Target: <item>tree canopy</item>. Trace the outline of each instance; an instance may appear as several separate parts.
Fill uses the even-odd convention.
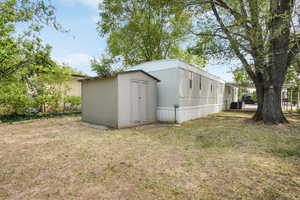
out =
[[[188,9],[193,11],[195,23],[194,32],[198,37],[198,42],[192,49],[195,53],[208,55],[217,57],[238,58],[249,76],[256,86],[258,102],[258,108],[254,118],[257,122],[261,120],[267,123],[282,123],[286,121],[281,108],[281,87],[285,80],[287,71],[295,57],[299,52],[299,10],[299,1],[293,0],[253,0],[249,1],[245,0],[210,0],[200,1],[189,0],[177,2],[186,5]]]
[[[0,54],[0,80],[7,78],[16,73],[21,73],[29,75],[32,75],[34,70],[41,70],[42,67],[50,67],[54,64],[50,58],[50,46],[42,44],[42,40],[35,33],[39,32],[43,27],[45,25],[52,25],[57,29],[61,29],[60,25],[56,21],[54,13],[54,8],[48,1],[42,0],[28,0],[24,1],[10,0],[5,0],[0,2],[0,47],[1,45]],[[21,24],[25,25],[24,31],[21,33],[17,32],[16,24]]]
[[[142,62],[161,59],[179,57],[189,62],[189,61],[196,62],[195,64],[204,65],[205,59],[201,56],[192,56],[180,46],[183,43],[191,36],[190,31],[192,26],[191,13],[185,9],[184,5],[176,4],[169,0],[147,0],[143,1],[137,0],[105,0],[100,4],[99,9],[100,20],[98,23],[98,29],[101,36],[106,36],[109,55],[113,58],[120,58],[126,66],[138,64]]]
[[[24,114],[30,112],[30,108],[37,108],[38,111],[45,111],[46,105],[48,110],[57,111],[59,105],[63,98],[63,94],[67,88],[64,85],[66,81],[70,79],[71,74],[70,69],[60,66],[52,60],[50,56],[51,48],[49,45],[44,45],[38,34],[44,26],[52,26],[59,31],[63,31],[62,27],[57,22],[55,16],[55,9],[48,0],[2,0],[0,3],[0,82],[0,115],[19,114]],[[22,25],[22,31],[18,30],[18,25]]]

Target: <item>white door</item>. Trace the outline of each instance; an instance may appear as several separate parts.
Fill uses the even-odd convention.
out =
[[[139,83],[135,81],[132,81],[131,84],[131,121],[133,124],[137,124],[140,123],[139,110]]]
[[[132,81],[131,84],[131,121],[133,125],[147,122],[147,82],[141,81]]]
[[[147,88],[148,90],[147,83],[145,82],[140,82],[139,87],[139,104],[140,102],[139,107],[140,119],[141,123],[143,123],[147,122]]]

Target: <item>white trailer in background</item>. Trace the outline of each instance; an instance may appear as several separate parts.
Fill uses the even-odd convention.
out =
[[[218,77],[209,73],[203,69],[176,59],[170,59],[166,60],[163,60],[148,62],[132,67],[128,70],[143,70],[162,81],[158,84],[158,89],[157,100],[158,104],[157,109],[157,118],[159,121],[172,122],[176,122],[180,123],[189,120],[201,117],[205,117],[209,114],[216,113],[229,108],[231,103],[238,100],[238,93],[237,88],[229,84],[226,84],[225,81]]]

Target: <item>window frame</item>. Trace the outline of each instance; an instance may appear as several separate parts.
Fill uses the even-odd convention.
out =
[[[189,89],[193,89],[193,72],[189,71],[189,79],[188,77],[189,83]]]
[[[202,88],[202,77],[203,76],[199,75],[199,89],[201,92]]]

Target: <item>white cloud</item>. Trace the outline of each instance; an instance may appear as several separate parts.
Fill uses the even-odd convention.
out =
[[[71,53],[73,54],[69,54],[65,56],[60,59],[61,62],[67,63],[71,65],[87,65],[89,64],[91,59],[92,59],[92,56],[88,55],[89,54],[79,53]]]
[[[80,71],[89,75],[93,75],[94,74],[91,70],[90,66],[90,62],[93,57],[87,54],[83,53],[72,53],[61,57],[55,58],[53,58],[59,62],[59,63],[64,64],[65,64]]]
[[[78,3],[84,5],[95,8],[98,8],[98,6],[101,0],[61,0],[62,2],[70,4]]]

